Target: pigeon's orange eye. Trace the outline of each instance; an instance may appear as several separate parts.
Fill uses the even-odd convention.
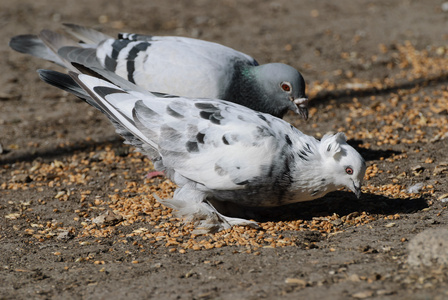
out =
[[[347,174],[352,175],[353,173],[353,169],[349,167],[348,166],[345,170]]]
[[[284,91],[289,92],[291,91],[291,87],[290,84],[286,83],[282,83],[281,86],[281,87]]]

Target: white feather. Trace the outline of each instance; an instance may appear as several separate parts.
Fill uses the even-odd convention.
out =
[[[146,144],[159,153],[155,164],[159,170],[163,171],[179,186],[172,199],[161,200],[162,203],[177,210],[179,215],[210,231],[221,230],[237,224],[254,226],[254,222],[242,219],[231,218],[220,214],[207,200],[233,202],[248,206],[273,206],[316,199],[343,186],[348,187],[358,194],[366,168],[364,161],[357,151],[348,145],[343,134],[326,135],[321,142],[302,133],[284,121],[269,115],[258,113],[239,105],[220,100],[176,98],[159,98],[149,93],[126,91],[102,80],[86,75],[71,75],[93,98],[103,110],[108,115],[143,143],[136,145],[145,151]],[[348,167],[353,172],[348,173]]]

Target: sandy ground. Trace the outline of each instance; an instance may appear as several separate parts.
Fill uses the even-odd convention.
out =
[[[1,33],[0,114],[0,299],[120,299],[132,297],[146,299],[365,299],[448,299],[446,267],[448,257],[446,244],[448,151],[447,147],[448,75],[448,13],[442,10],[443,1],[310,1],[161,1],[60,1],[2,0],[0,14]],[[346,191],[336,192],[316,201],[270,210],[245,212],[262,223],[262,230],[236,228],[220,235],[196,236],[170,215],[170,211],[149,200],[152,190],[169,195],[173,187],[166,179],[145,180],[144,176],[151,167],[147,159],[123,146],[105,117],[81,101],[41,82],[34,71],[39,68],[58,69],[54,65],[12,51],[6,44],[13,35],[37,32],[44,28],[58,30],[64,21],[89,26],[113,35],[120,31],[164,35],[182,35],[218,42],[252,55],[260,62],[285,62],[300,70],[305,77],[311,102],[311,119],[305,122],[290,114],[285,118],[305,133],[319,137],[329,131],[343,130],[365,158],[369,167],[361,200]],[[421,232],[427,242],[419,243],[414,237]],[[106,213],[110,213],[107,220],[94,219]],[[421,183],[413,193],[407,189]]]

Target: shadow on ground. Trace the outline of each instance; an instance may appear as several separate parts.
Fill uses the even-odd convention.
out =
[[[234,204],[225,205],[212,203],[218,208],[220,212],[234,217],[247,218],[253,219],[260,222],[277,221],[310,220],[316,217],[328,216],[335,214],[342,216],[355,212],[365,212],[372,215],[378,214],[389,215],[404,213],[414,213],[428,207],[427,200],[424,196],[416,199],[406,198],[402,199],[398,198],[391,198],[370,194],[363,194],[359,200],[352,192],[337,191],[331,193],[320,199],[307,202],[296,203],[278,207],[263,208],[245,207]]]

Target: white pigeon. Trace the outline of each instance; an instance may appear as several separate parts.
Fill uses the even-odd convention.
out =
[[[212,201],[232,202],[251,207],[269,207],[316,199],[342,187],[348,188],[359,197],[361,193],[361,185],[366,169],[365,161],[354,148],[347,144],[344,133],[329,134],[324,136],[321,141],[304,134],[288,123],[271,115],[258,112],[237,104],[221,100],[193,99],[178,97],[160,98],[124,80],[120,82],[122,88],[98,78],[87,75],[70,72],[75,82],[91,96],[91,104],[107,115],[124,138],[152,160],[156,170],[165,172],[166,176],[178,185],[172,199],[159,199],[161,203],[176,210],[178,215],[194,223],[205,232],[212,232],[228,228],[234,225],[257,225],[253,221],[225,216],[219,213],[212,205]],[[43,80],[57,86],[71,84],[63,74],[54,71],[38,70]]]
[[[243,105],[260,112],[264,112],[282,118],[287,111],[291,110],[299,114],[306,120],[308,116],[308,100],[306,96],[304,79],[298,71],[289,65],[278,63],[259,65],[253,57],[219,44],[191,38],[167,36],[163,37],[121,33],[117,39],[92,29],[72,24],[65,24],[69,33],[81,42],[76,41],[60,34],[46,30],[42,31],[39,36],[29,35],[21,35],[13,37],[8,45],[15,50],[55,62],[64,67],[74,70],[67,62],[80,64],[88,67],[105,68],[149,91],[194,98],[222,99]]]

